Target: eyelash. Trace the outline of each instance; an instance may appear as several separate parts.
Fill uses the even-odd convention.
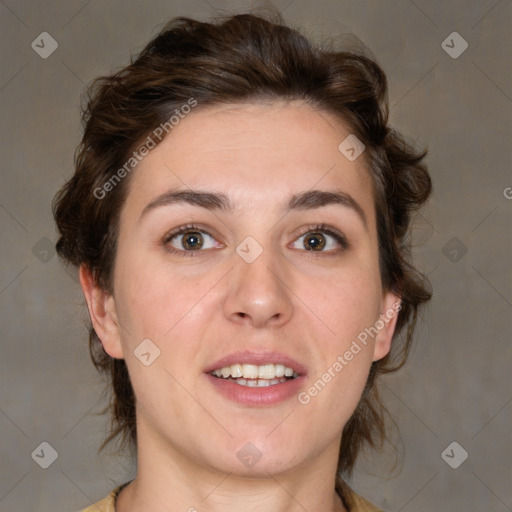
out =
[[[334,238],[341,248],[336,250],[324,251],[302,250],[307,253],[314,257],[319,256],[323,257],[328,256],[336,256],[342,251],[349,249],[350,245],[344,235],[336,231],[324,224],[309,225],[301,234],[297,236],[295,240],[304,236],[310,233],[319,233],[328,235]],[[201,226],[193,224],[187,224],[166,234],[163,238],[162,242],[170,253],[191,257],[199,255],[195,253],[205,252],[202,250],[180,250],[169,246],[170,241],[179,235],[192,231],[199,232],[203,234],[205,233],[215,239],[206,229]]]

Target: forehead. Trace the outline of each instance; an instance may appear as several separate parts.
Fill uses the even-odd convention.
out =
[[[371,181],[363,155],[354,161],[348,160],[339,150],[340,143],[350,135],[350,130],[333,114],[317,110],[303,102],[236,104],[202,108],[198,107],[178,122],[166,138],[141,161],[132,177],[127,202],[142,202],[170,188],[201,188],[220,191],[232,196],[234,204],[248,202],[264,205],[282,203],[285,196],[311,189],[341,189],[355,196],[370,217],[373,203]]]

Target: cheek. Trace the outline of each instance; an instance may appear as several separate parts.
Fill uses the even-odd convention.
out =
[[[346,423],[354,410],[363,392],[372,362],[374,341],[367,331],[379,319],[380,297],[380,280],[372,269],[364,265],[352,265],[323,285],[315,286],[311,297],[311,308],[320,312],[322,323],[328,326],[330,330],[322,329],[327,335],[317,336],[320,358],[319,364],[304,397],[304,402],[310,400],[315,402],[318,414],[322,411],[329,411],[329,415],[339,420],[333,423],[337,425]]]
[[[371,363],[371,360],[365,357],[364,353],[356,355],[352,361],[348,362],[338,374],[332,371],[335,376],[332,381],[328,385],[332,385],[332,389],[326,396],[326,401],[322,410],[327,411],[329,416],[337,419],[335,423],[338,428],[345,425],[352,415],[360,400],[366,384]]]
[[[336,274],[331,274],[328,279],[317,280],[313,287],[311,281],[307,280],[302,283],[303,294],[309,289],[307,302],[320,320],[329,328],[328,337],[336,342],[339,348],[356,337],[362,331],[375,323],[379,316],[381,293],[379,277],[369,267],[352,265],[347,267]]]
[[[147,264],[149,258],[145,257],[145,261],[125,260],[117,275],[117,295],[116,300],[119,319],[124,323],[127,331],[133,338],[148,337],[153,337],[157,340],[162,340],[168,337],[186,316],[187,322],[193,322],[201,308],[201,299],[212,284],[208,284],[213,278],[184,278],[167,266],[160,264]]]
[[[304,392],[299,398],[301,404],[310,404],[309,412],[318,417],[327,417],[331,419],[323,425],[334,435],[339,427],[347,422],[355,409],[364,389],[372,362],[374,341],[364,330],[374,324],[378,315],[373,297],[375,288],[359,286],[349,287],[345,281],[345,285],[337,289],[334,281],[321,298],[324,305],[325,322],[335,334],[317,337],[318,356],[319,360]]]

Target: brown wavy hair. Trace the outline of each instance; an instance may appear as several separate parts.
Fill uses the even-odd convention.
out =
[[[112,75],[96,78],[87,89],[86,104],[82,111],[84,135],[75,153],[75,173],[56,195],[53,202],[53,213],[60,235],[55,248],[62,260],[77,266],[84,265],[90,269],[96,281],[104,290],[112,292],[112,272],[115,259],[120,210],[126,198],[129,175],[109,192],[108,200],[99,200],[93,192],[102,187],[144,142],[150,133],[193,97],[199,108],[213,105],[264,101],[303,100],[318,110],[334,114],[366,145],[364,156],[372,180],[378,232],[380,273],[384,290],[391,290],[401,298],[403,308],[399,311],[391,351],[386,357],[372,364],[367,383],[357,408],[344,428],[339,454],[336,488],[341,494],[344,483],[341,475],[350,475],[363,444],[379,449],[386,438],[385,409],[377,391],[377,376],[401,368],[408,355],[420,305],[431,298],[427,279],[413,267],[410,258],[411,241],[409,235],[412,215],[427,199],[431,191],[431,180],[423,160],[427,150],[418,152],[396,131],[388,125],[387,79],[381,68],[363,45],[356,49],[336,49],[332,43],[315,45],[298,31],[285,25],[280,15],[274,11],[268,15],[242,14],[205,22],[183,17],[171,19],[126,67]],[[115,438],[124,447],[135,447],[137,442],[135,398],[125,362],[107,355],[94,329],[90,325],[90,353],[96,368],[109,378],[111,422],[110,431],[100,450]]]

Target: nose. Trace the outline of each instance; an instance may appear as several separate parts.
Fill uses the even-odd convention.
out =
[[[228,290],[224,305],[225,315],[231,321],[242,325],[246,324],[255,327],[276,327],[286,324],[293,315],[293,307],[291,287],[283,268],[280,268],[269,250],[265,250],[253,263],[248,263],[240,258],[235,267],[229,274]]]

